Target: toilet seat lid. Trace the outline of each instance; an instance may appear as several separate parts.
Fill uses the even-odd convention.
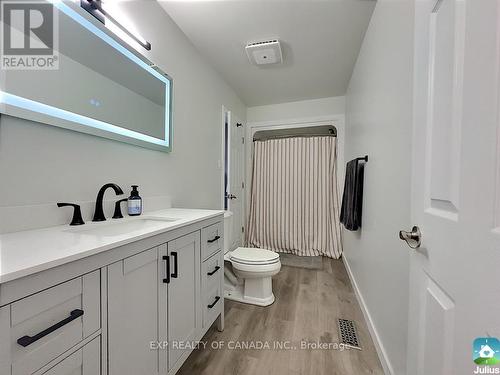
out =
[[[279,260],[279,254],[270,250],[254,248],[249,248],[239,247],[231,253],[230,258],[233,261],[242,263],[253,264],[264,264],[273,263]]]

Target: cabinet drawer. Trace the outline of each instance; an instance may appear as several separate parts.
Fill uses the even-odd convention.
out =
[[[202,260],[205,260],[211,256],[211,255],[220,250],[223,249],[223,224],[224,223],[220,222],[207,227],[206,227],[201,230],[201,244]]]
[[[31,374],[57,357],[96,331],[100,328],[100,270],[91,273],[56,286],[13,303],[10,306],[10,340],[12,367],[12,375],[22,375]]]
[[[42,373],[44,375],[101,375],[100,352],[100,337],[97,337],[80,349],[71,354],[48,370]]]
[[[203,327],[205,328],[211,325],[222,311],[223,305],[223,296],[220,282],[215,283],[210,283],[211,288],[204,293],[203,302]]]
[[[222,251],[221,250],[202,263],[202,294],[213,288],[213,283],[220,283],[223,277],[224,269],[224,263],[222,255]]]

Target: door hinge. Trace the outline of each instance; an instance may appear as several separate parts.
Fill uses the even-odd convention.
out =
[[[242,183],[242,189],[246,188],[245,187],[245,183],[243,181]]]
[[[246,138],[242,137],[242,144],[245,144],[245,139]]]
[[[236,123],[236,127],[241,127],[242,125],[242,123]]]
[[[244,227],[243,228],[243,225],[241,229],[243,234],[245,231]]]

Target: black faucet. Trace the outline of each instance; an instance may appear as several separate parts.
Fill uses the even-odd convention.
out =
[[[111,188],[115,191],[116,195],[120,195],[124,194],[122,190],[117,184],[112,183],[108,183],[104,185],[103,185],[100,189],[97,196],[94,216],[92,221],[97,222],[106,220],[103,209],[103,199],[105,191],[109,188]]]
[[[70,225],[72,226],[77,225],[81,225],[85,224],[82,217],[80,205],[69,203],[57,203],[58,208],[59,207],[63,207],[70,206],[74,208],[72,221],[71,221]]]
[[[128,201],[128,198],[123,198],[125,199],[121,199],[115,202],[115,207],[114,214],[112,218],[115,219],[123,218],[123,216],[121,212],[121,203],[124,202]]]

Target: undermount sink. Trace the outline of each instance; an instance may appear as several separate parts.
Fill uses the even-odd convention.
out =
[[[121,220],[120,219],[111,221],[112,219],[108,221],[99,223],[91,223],[77,227],[73,227],[66,230],[67,232],[97,236],[117,236],[126,234],[137,231],[148,230],[153,230],[163,228],[168,224],[177,221],[178,219],[158,217],[147,217],[143,218]]]

